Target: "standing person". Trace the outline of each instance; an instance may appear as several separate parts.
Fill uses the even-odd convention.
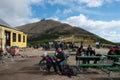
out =
[[[48,55],[47,55],[46,51],[43,55],[43,58],[40,60],[39,65],[42,61],[46,61],[47,71],[50,72],[50,69],[52,65],[53,67],[55,72],[57,73],[57,71],[54,61],[53,63],[53,59]]]
[[[56,62],[56,67],[58,67],[61,74],[62,74],[62,67],[65,59],[65,55],[62,49],[60,48],[58,48],[55,53],[55,62],[56,60],[55,64]]]

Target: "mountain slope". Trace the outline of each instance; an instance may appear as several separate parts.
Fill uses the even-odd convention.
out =
[[[28,34],[28,36],[30,36],[39,35],[39,37],[42,33],[43,35],[45,31],[49,29],[54,27],[55,26],[62,24],[56,21],[48,20],[45,21],[41,21],[34,23],[27,24],[22,26],[17,27],[18,30],[19,28],[19,30],[24,32]]]
[[[43,20],[45,21],[41,21],[33,23],[28,24],[21,26],[15,27],[18,29],[21,31],[22,31],[27,34],[28,34],[29,42],[39,41],[44,40],[49,40],[53,39],[52,40],[56,39],[61,36],[68,37],[72,36],[73,35],[79,39],[93,40],[94,42],[96,41],[109,42],[105,40],[106,39],[100,38],[100,37],[85,30],[81,28],[75,27],[68,24],[57,22],[59,21],[49,20]]]

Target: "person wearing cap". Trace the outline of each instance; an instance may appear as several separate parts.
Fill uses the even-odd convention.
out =
[[[40,60],[39,65],[42,61],[46,61],[46,64],[48,72],[50,72],[50,69],[52,65],[53,67],[55,72],[57,72],[57,71],[54,61],[53,63],[53,59],[48,55],[47,55],[46,51],[43,55],[43,58]]]

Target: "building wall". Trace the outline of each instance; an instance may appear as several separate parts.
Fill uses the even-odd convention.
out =
[[[5,39],[4,32],[4,28],[0,26],[0,49],[3,50],[5,49]]]
[[[10,46],[19,46],[21,48],[25,48],[27,45],[27,35],[22,32],[11,28],[0,26],[0,27],[4,28],[4,33],[5,31],[10,32],[10,37],[9,35],[10,39]],[[16,41],[13,41],[13,33],[17,34],[16,35]],[[18,35],[21,35],[21,41],[18,41]],[[23,43],[23,35],[25,39]],[[1,37],[1,33],[0,31],[0,35]],[[5,36],[5,35],[4,34],[4,36]]]
[[[13,42],[13,33],[15,33],[15,32],[11,32],[11,46],[18,46],[22,48],[26,47],[27,45],[27,35],[24,34],[19,32],[16,32],[16,38],[16,42]],[[18,34],[22,35],[21,36],[21,41],[19,43],[18,38]],[[25,36],[25,42],[23,42],[23,36]]]

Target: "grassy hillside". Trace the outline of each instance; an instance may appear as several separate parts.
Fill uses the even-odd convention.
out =
[[[21,31],[22,31],[27,34],[28,34],[28,43],[30,43],[34,44],[46,42],[51,41],[53,41],[59,38],[60,37],[64,38],[73,36],[74,34],[74,41],[77,42],[81,42],[79,41],[83,40],[87,42],[92,41],[94,44],[96,41],[100,41],[101,43],[108,44],[115,44],[102,38],[96,35],[85,30],[84,29],[69,25],[70,24],[61,23],[57,21],[51,20],[43,20],[45,21],[41,21],[33,23],[28,24],[21,26],[15,27],[18,29]],[[70,40],[73,41],[73,39]]]

